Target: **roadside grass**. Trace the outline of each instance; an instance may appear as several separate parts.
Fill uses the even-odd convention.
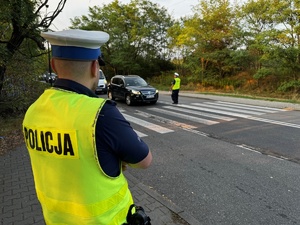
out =
[[[227,96],[232,97],[252,99],[259,100],[276,101],[290,103],[300,103],[300,92],[295,89],[288,91],[280,91],[278,88],[278,83],[280,82],[276,77],[272,77],[264,79],[258,80],[254,79],[250,72],[243,72],[229,78],[224,79],[220,80],[212,80],[206,79],[199,83],[199,79],[195,76],[181,76],[181,86],[180,90],[181,92],[185,91],[190,92],[210,95]],[[151,85],[162,91],[169,91],[173,78],[170,74],[162,74],[162,75],[154,77],[148,80]]]
[[[10,151],[14,149],[18,146],[24,143],[24,141],[22,131],[22,127],[23,115],[20,115],[16,117],[8,117],[6,118],[0,117],[0,125],[1,123],[0,130],[0,155],[3,155]]]
[[[300,99],[294,99],[291,97],[286,99],[278,97],[267,97],[261,96],[249,95],[237,93],[227,93],[209,92],[193,92],[196,93],[207,95],[212,95],[221,96],[232,97],[248,99],[259,100],[273,101],[280,102],[293,103],[298,104],[300,103]]]
[[[0,136],[2,137],[7,135],[13,130],[21,129],[21,125],[23,120],[23,116],[24,115],[12,118],[6,118],[0,117],[0,122],[1,126],[0,131]]]
[[[25,77],[25,82],[20,82],[25,86],[20,87],[16,84],[14,89],[9,89],[5,96],[11,96],[4,99],[0,99],[0,155],[5,154],[11,150],[13,150],[20,145],[24,143],[24,139],[22,131],[22,123],[25,113],[24,113],[28,108],[29,105],[33,102],[43,93],[45,89],[49,87],[49,83],[39,82],[35,79],[31,80],[32,76]]]
[[[245,91],[241,90],[233,91],[222,90],[218,89],[218,90],[212,88],[200,90],[196,88],[192,88],[188,85],[181,85],[181,87],[180,91],[195,93],[206,95],[224,96],[228,97],[232,97],[248,99],[261,100],[272,101],[289,103],[300,104],[300,97],[298,94],[288,93],[283,94],[279,93],[273,93],[271,94],[267,92],[258,92],[246,90]],[[159,84],[152,83],[151,85],[162,91],[168,91],[170,90],[170,86]]]

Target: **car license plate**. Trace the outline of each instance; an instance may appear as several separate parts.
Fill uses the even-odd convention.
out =
[[[154,98],[154,95],[147,95],[146,98]]]

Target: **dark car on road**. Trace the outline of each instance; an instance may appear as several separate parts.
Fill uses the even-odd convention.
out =
[[[52,72],[53,73],[50,73],[48,77],[48,81],[47,82],[51,84],[53,84],[57,79],[57,74],[56,74]]]
[[[122,100],[126,100],[125,101],[127,105],[132,105],[135,103],[147,103],[154,104],[158,101],[159,94],[157,89],[151,86],[141,77],[137,75],[117,75],[113,77],[112,76],[110,83],[108,87],[108,98],[112,100],[118,99]]]
[[[47,82],[48,83],[53,84],[57,79],[57,74],[53,73],[54,72],[48,73],[50,72],[45,72],[45,73],[41,75],[38,77],[39,81]]]

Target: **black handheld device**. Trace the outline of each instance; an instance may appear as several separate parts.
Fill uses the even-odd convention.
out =
[[[122,225],[151,225],[150,221],[151,221],[150,217],[146,215],[145,211],[141,206],[137,206],[133,204],[130,206],[126,219],[127,221],[128,222]],[[135,208],[135,212],[133,213],[132,214],[132,209]]]

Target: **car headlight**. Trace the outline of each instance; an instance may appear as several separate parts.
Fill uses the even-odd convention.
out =
[[[140,91],[132,90],[131,89],[131,93],[136,95],[140,95]]]
[[[159,91],[157,90],[155,91],[156,95]]]

